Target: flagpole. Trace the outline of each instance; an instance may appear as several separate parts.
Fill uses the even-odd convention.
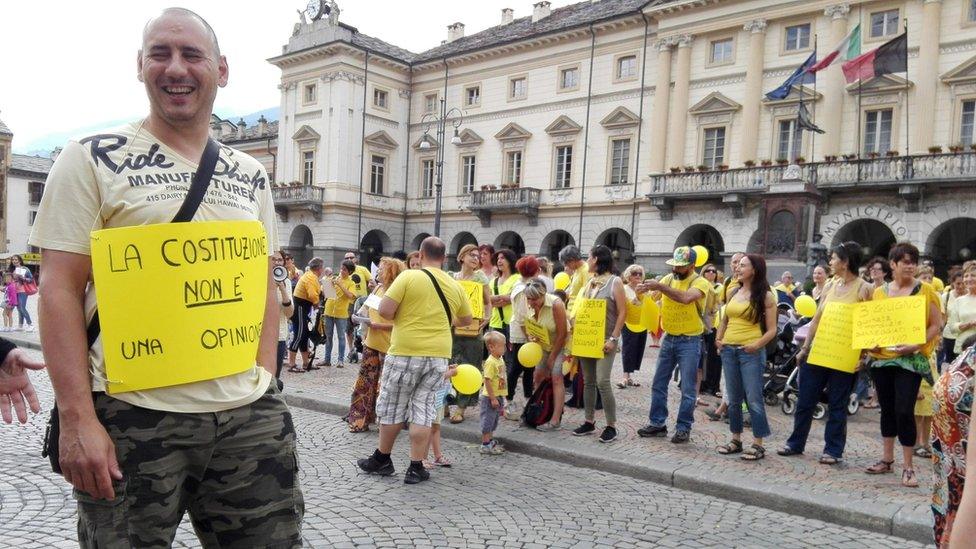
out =
[[[905,75],[905,107],[906,145],[905,152],[906,156],[911,154],[910,150],[909,113],[909,87],[910,83],[908,70],[907,57],[908,21],[907,16],[904,20],[905,44],[905,64],[906,68]]]
[[[817,76],[814,72],[814,80],[813,111],[812,115],[814,123],[816,126],[817,99]],[[815,155],[816,132],[811,132],[810,162],[816,162]],[[814,39],[814,49],[815,59],[819,60],[818,49],[818,36],[815,32]],[[801,106],[802,104],[802,99],[803,95],[802,84],[801,85]]]
[[[857,163],[857,182],[860,184],[862,172],[862,164],[861,160],[862,150],[862,122],[861,118],[862,108],[862,78],[858,77],[858,90],[857,113],[856,119],[857,129],[857,138],[855,154],[855,160]],[[862,26],[862,7],[859,3],[858,8],[858,25]],[[863,26],[861,28],[863,33]]]

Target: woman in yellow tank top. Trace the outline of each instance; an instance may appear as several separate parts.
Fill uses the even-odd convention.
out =
[[[807,338],[797,357],[799,364],[799,395],[795,413],[793,430],[785,446],[777,452],[781,457],[803,454],[812,422],[814,409],[819,402],[821,393],[827,388],[829,410],[824,434],[825,446],[819,463],[829,465],[836,464],[842,457],[846,442],[847,407],[856,375],[835,369],[832,364],[812,364],[805,361],[817,331],[825,305],[830,302],[843,303],[854,303],[870,300],[872,287],[857,276],[863,260],[861,246],[853,241],[843,243],[833,248],[829,264],[835,278],[826,284],[820,295],[819,307],[811,323]]]

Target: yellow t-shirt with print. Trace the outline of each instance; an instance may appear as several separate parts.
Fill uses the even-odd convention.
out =
[[[357,264],[355,268],[355,274],[359,275],[360,281],[355,284],[355,289],[353,293],[357,297],[362,297],[368,295],[368,283],[373,279],[369,269],[361,265]]]
[[[399,305],[394,319],[389,354],[397,356],[412,356],[450,358],[452,349],[452,336],[442,303],[429,277],[423,271],[432,273],[447,301],[453,319],[472,315],[470,305],[463,289],[451,276],[439,269],[429,267],[422,270],[418,269],[405,271],[398,276],[386,291],[385,297],[396,301]]]
[[[502,357],[495,357],[491,355],[485,360],[483,367],[484,383],[481,394],[483,396],[489,396],[487,388],[490,383],[494,397],[507,397],[507,391],[506,368]]]
[[[337,298],[328,298],[325,303],[325,314],[330,317],[342,319],[349,317],[349,308],[355,298],[350,298],[337,288],[336,289]],[[344,279],[340,278],[336,279],[336,284],[341,287],[351,292],[355,295],[355,290],[356,284],[350,276]]]
[[[664,332],[671,335],[685,335],[692,336],[704,334],[704,325],[702,319],[708,294],[711,290],[711,284],[703,277],[691,272],[685,279],[677,279],[672,275],[668,275],[663,278],[661,283],[677,290],[686,291],[692,288],[697,289],[701,292],[701,298],[688,304],[682,304],[671,299],[662,293],[661,298],[661,321]]]
[[[186,159],[155,137],[139,121],[68,142],[51,169],[29,242],[32,246],[90,256],[90,232],[101,229],[170,223],[184,201],[200,159]],[[264,225],[270,252],[278,241],[270,183],[264,167],[250,156],[222,145],[213,178],[193,221],[260,221]],[[271,380],[270,373],[256,364],[241,373],[210,380],[148,390],[119,393],[111,396],[136,406],[157,410],[188,413],[210,413],[239,407],[255,401],[265,393]],[[105,392],[105,368],[101,337],[88,352],[92,391]],[[86,322],[92,318],[96,308],[95,290],[90,284],[86,292],[84,305]],[[145,301],[133,298],[132,307],[145,307]],[[146,322],[154,321],[149,313]]]

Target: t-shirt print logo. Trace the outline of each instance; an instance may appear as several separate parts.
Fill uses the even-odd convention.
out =
[[[169,168],[174,166],[173,162],[168,160],[166,156],[159,151],[161,145],[153,143],[146,152],[135,155],[129,153],[118,165],[108,154],[123,147],[128,141],[125,136],[113,134],[98,134],[80,140],[81,145],[90,144],[90,153],[96,165],[103,164],[117,174],[121,174],[124,170],[136,171],[148,168]],[[103,146],[103,141],[107,141]]]

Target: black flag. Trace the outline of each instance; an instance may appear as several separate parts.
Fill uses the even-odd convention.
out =
[[[808,108],[801,102],[798,110],[797,123],[801,130],[815,132],[821,134],[826,133],[812,122]]]

